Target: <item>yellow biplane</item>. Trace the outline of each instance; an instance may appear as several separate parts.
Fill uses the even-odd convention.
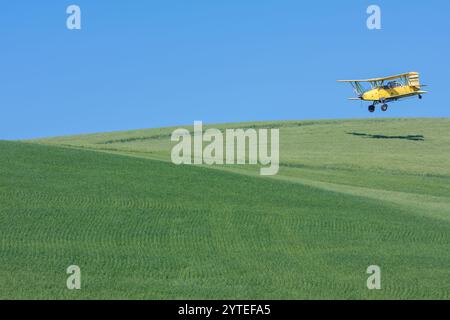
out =
[[[419,79],[419,73],[415,72],[411,72],[403,74],[381,78],[377,78],[361,80],[337,80],[340,82],[350,83],[358,97],[356,98],[348,98],[351,100],[371,101],[372,103],[368,108],[369,112],[374,112],[376,104],[382,104],[381,109],[383,111],[387,111],[388,107],[387,102],[396,101],[407,97],[418,96],[419,99],[422,99],[422,95],[427,92],[420,89],[425,85],[421,85]],[[361,83],[368,83],[371,85],[371,89],[365,89]]]

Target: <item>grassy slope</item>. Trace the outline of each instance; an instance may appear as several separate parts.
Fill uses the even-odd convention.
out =
[[[433,215],[450,220],[450,119],[446,119],[396,119],[300,121],[233,124],[217,126],[218,128],[273,127],[280,128],[281,143],[280,158],[282,166],[279,173],[275,178],[288,180],[344,193],[363,195],[377,200],[390,201],[400,205],[407,205],[411,209],[418,209],[422,215]],[[163,128],[65,137],[32,141],[41,143],[74,146],[153,159],[169,161],[171,148],[170,135],[174,128]],[[227,166],[225,170],[248,174],[258,175],[259,169],[252,166]],[[411,140],[411,135],[413,139],[420,138],[424,140]],[[185,128],[192,130],[191,125]]]
[[[186,166],[175,166],[165,160],[169,160],[171,128],[57,138],[37,141],[51,146],[0,141],[0,250],[2,257],[0,268],[0,297],[83,298],[450,298],[450,230],[450,121],[446,119],[400,120],[295,122],[269,123],[281,129],[281,160],[283,164],[279,175],[273,178],[260,178],[253,167],[227,167],[223,170]],[[77,293],[65,289],[65,268],[71,263],[80,265],[83,272],[83,289]],[[371,264],[381,265],[383,274],[383,291],[367,291],[365,269]],[[52,144],[104,150],[108,153],[62,148]],[[408,140],[417,135],[423,135],[424,141]],[[132,154],[133,158],[109,153]],[[245,124],[255,127],[269,124]]]

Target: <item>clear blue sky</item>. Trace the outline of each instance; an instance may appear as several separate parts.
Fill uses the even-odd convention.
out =
[[[450,4],[449,0],[435,1],[355,1],[215,0],[164,0],[156,1],[58,0],[32,1],[2,1],[0,5],[0,37],[1,41],[0,78],[0,139],[14,139],[188,124],[197,119],[209,123],[269,120],[334,118],[450,116],[449,77],[450,67]],[[349,86],[334,81],[341,78],[362,78],[400,73],[418,70],[431,93],[421,101],[411,100],[392,104],[388,113],[369,115],[366,104],[345,100],[353,94]],[[71,4],[80,5],[82,12],[82,31],[66,30],[66,7]],[[366,28],[366,8],[371,4],[378,4],[382,10],[382,31],[371,31]]]

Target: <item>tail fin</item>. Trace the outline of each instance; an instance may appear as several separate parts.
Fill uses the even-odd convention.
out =
[[[420,81],[419,73],[411,73],[408,77],[408,81],[410,86],[414,86],[418,88],[421,88]]]

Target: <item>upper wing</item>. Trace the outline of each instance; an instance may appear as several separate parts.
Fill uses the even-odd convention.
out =
[[[408,72],[410,73],[406,73],[392,76],[379,78],[375,78],[358,80],[337,80],[337,82],[376,82],[381,81],[398,79],[404,77],[414,76],[418,76],[418,73],[416,72]]]

